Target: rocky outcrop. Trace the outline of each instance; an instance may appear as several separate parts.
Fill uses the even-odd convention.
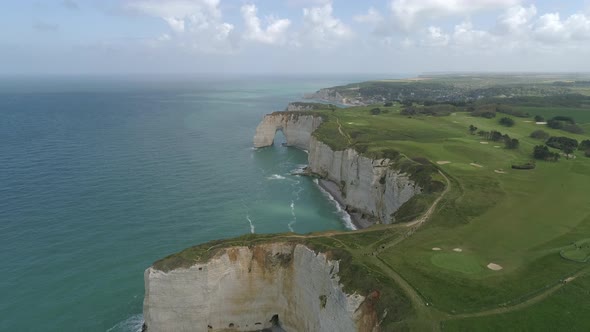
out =
[[[401,206],[415,195],[421,193],[421,188],[405,174],[392,167],[390,159],[372,159],[359,155],[354,149],[348,149],[341,151],[334,151],[327,145],[312,137],[309,148],[309,167],[310,171],[339,185],[342,193],[341,198],[348,207],[371,217],[375,222],[384,223],[394,222],[393,215]]]
[[[196,264],[188,268],[180,268],[165,272],[151,267],[145,271],[144,319],[148,331],[252,331],[271,327],[278,322],[285,331],[378,331],[377,316],[372,305],[362,295],[345,293],[339,281],[339,262],[332,260],[325,254],[315,252],[302,244],[282,243],[270,243],[247,247],[233,247],[222,249],[206,262]]]
[[[277,112],[266,115],[256,129],[254,140],[254,147],[258,148],[272,145],[274,140],[275,135],[278,130],[282,130],[287,141],[287,145],[307,150],[308,149],[312,131],[316,130],[322,122],[322,118],[311,115],[300,114],[295,112]]]

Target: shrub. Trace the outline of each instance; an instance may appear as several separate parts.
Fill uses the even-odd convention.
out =
[[[393,106],[393,102],[389,101],[391,102],[385,102],[383,106],[385,107],[389,107]]]
[[[586,151],[590,150],[590,140],[584,140],[579,144],[578,149],[581,150]]]
[[[504,117],[499,120],[499,122],[500,124],[507,127],[511,127],[514,126],[515,123],[513,119],[506,117]]]
[[[540,139],[546,140],[545,139],[549,138],[550,134],[542,130],[534,130],[530,135],[531,138]]]
[[[374,108],[370,110],[370,113],[373,115],[379,115],[381,113],[381,109],[379,108]]]
[[[527,170],[533,169],[537,166],[536,165],[534,161],[530,161],[522,164],[514,164],[512,165],[512,169]]]
[[[552,118],[552,120],[566,122],[571,124],[575,124],[575,120],[573,118],[566,116],[556,116]]]
[[[584,152],[586,153],[584,153],[586,157],[590,157],[590,149],[589,149]]]
[[[576,134],[580,134],[584,133],[584,130],[582,128],[575,124],[571,124],[567,123],[568,124],[564,124],[562,129],[565,131]]]
[[[557,161],[560,157],[558,153],[551,152],[547,146],[543,145],[539,145],[534,147],[533,152],[533,156],[535,159],[549,161]]]
[[[547,126],[554,129],[562,129],[564,124],[563,123],[563,122],[553,119],[551,119],[547,121]]]
[[[545,122],[545,118],[543,116],[537,115],[534,118],[535,122]]]

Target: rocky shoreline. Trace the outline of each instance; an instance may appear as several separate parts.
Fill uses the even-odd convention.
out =
[[[335,201],[339,204],[341,209],[347,213],[351,217],[351,221],[356,228],[357,229],[361,229],[369,227],[374,224],[365,216],[361,213],[356,212],[351,210],[344,202],[341,191],[337,184],[329,180],[322,179],[318,179],[318,185],[333,197]]]

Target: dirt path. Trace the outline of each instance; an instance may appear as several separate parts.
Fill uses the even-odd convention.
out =
[[[447,184],[444,190],[439,197],[437,197],[433,203],[429,208],[422,216],[415,220],[405,225],[407,227],[421,226],[423,223],[427,221],[435,210],[438,204],[443,197],[450,191],[451,187],[451,182],[443,172],[439,171],[439,173],[445,180]]]
[[[341,136],[342,135],[345,139],[346,137],[349,146],[352,145],[352,140],[347,134],[346,135],[342,129],[342,127],[338,117],[336,117],[336,119],[338,126],[338,130]]]
[[[578,277],[588,272],[588,268],[584,268],[576,273],[564,279],[564,282],[561,282],[550,288],[528,299],[518,303],[510,306],[506,306],[488,310],[472,313],[453,315],[449,316],[449,320],[475,317],[479,317],[507,313],[514,311],[523,309],[540,302],[548,297]]]

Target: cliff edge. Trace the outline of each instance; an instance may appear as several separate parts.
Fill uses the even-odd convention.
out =
[[[338,188],[339,194],[337,198],[353,216],[357,225],[363,228],[375,223],[390,223],[395,222],[394,214],[401,206],[416,195],[422,193],[422,188],[409,175],[396,168],[396,162],[389,158],[371,158],[363,156],[353,149],[335,150],[312,135],[324,121],[321,117],[317,115],[292,112],[276,112],[265,116],[257,128],[254,140],[254,147],[259,148],[272,145],[277,131],[282,129],[287,141],[287,145],[294,146],[308,151],[308,171],[334,183]]]
[[[370,301],[366,297],[356,293],[348,294],[343,291],[339,275],[339,261],[330,259],[328,254],[314,252],[305,245],[284,242],[247,246],[235,246],[219,249],[213,256],[202,262],[196,262],[190,266],[170,269],[157,263],[145,271],[144,326],[148,331],[256,331],[278,327],[288,331],[378,331],[377,315]]]

